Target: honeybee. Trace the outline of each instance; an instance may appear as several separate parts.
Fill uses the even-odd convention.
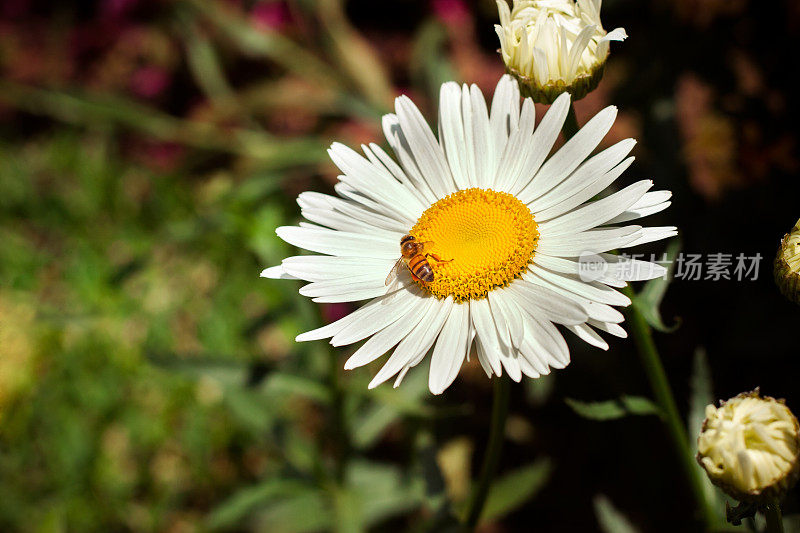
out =
[[[421,242],[411,235],[405,235],[400,239],[401,256],[397,261],[387,277],[385,283],[386,287],[396,280],[402,266],[405,265],[408,269],[413,280],[428,283],[432,282],[435,277],[434,271],[428,261],[428,257],[432,257],[435,261],[445,263],[453,260],[443,260],[435,254],[425,252],[425,248],[429,245],[433,244],[431,241]]]

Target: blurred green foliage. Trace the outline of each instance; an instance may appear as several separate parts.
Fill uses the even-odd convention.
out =
[[[0,391],[0,523],[13,530],[59,529],[90,530],[124,524],[134,530],[157,530],[182,521],[196,522],[241,479],[257,479],[276,468],[274,453],[262,437],[276,406],[243,387],[253,365],[277,364],[289,351],[286,334],[313,320],[308,309],[277,315],[275,309],[303,304],[289,297],[290,289],[277,286],[253,290],[259,265],[287,252],[269,231],[255,229],[274,226],[280,209],[269,201],[275,178],[256,175],[246,187],[232,188],[231,178],[222,175],[201,184],[179,175],[157,175],[143,167],[124,163],[107,135],[66,130],[21,143],[0,145],[0,210],[2,214],[0,311],[4,331]],[[147,360],[205,365],[201,377],[163,371]],[[253,327],[270,315],[266,328]],[[230,255],[230,243],[243,252]]]

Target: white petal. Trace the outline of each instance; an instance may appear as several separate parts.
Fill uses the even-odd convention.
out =
[[[356,277],[363,277],[369,273],[378,280],[382,274],[385,281],[385,276],[394,265],[395,260],[358,257],[346,257],[313,255],[289,257],[283,260],[282,267],[285,272],[297,278],[309,281],[338,280]]]
[[[260,276],[261,277],[273,279],[284,279],[295,280],[300,279],[296,277],[291,275],[284,271],[282,265],[272,266],[261,271]]]
[[[460,86],[454,82],[447,82],[441,86],[440,93],[439,123],[440,141],[450,167],[457,189],[465,189],[469,187],[469,177],[463,115],[462,114],[462,99]]]
[[[445,302],[440,302],[435,298],[429,298],[426,303],[427,307],[419,315],[419,320],[410,333],[404,338],[400,342],[385,364],[370,383],[368,388],[372,389],[394,376],[399,372],[421,353],[426,353],[433,344],[450,312],[452,305]]]
[[[526,330],[530,332],[530,335],[526,335],[526,343],[530,343],[535,349],[538,354],[546,354],[547,358],[547,363],[554,368],[563,368],[568,365],[570,358],[568,347],[563,337],[552,323],[546,320],[541,320],[531,315],[530,319],[525,322]]]
[[[503,153],[504,148],[511,132],[516,129],[520,115],[520,94],[517,82],[512,76],[507,74],[502,76],[496,87],[492,100],[490,116],[490,120],[495,153],[499,154]]]
[[[569,93],[564,92],[560,95],[549,108],[538,127],[534,132],[530,141],[530,145],[524,165],[510,191],[521,200],[519,194],[531,181],[540,169],[543,162],[552,149],[564,123],[569,109],[570,101]]]
[[[469,88],[470,104],[472,109],[473,145],[464,147],[464,149],[474,151],[477,186],[483,188],[490,188],[493,184],[494,174],[497,168],[497,157],[495,153],[495,142],[492,135],[488,112],[485,100],[479,88],[474,84]]]
[[[346,183],[340,181],[334,185],[335,192],[346,201],[364,209],[381,214],[387,217],[393,218],[400,222],[403,227],[411,228],[415,221],[409,217],[409,212],[406,212],[396,206],[390,208],[370,197],[361,191]]]
[[[548,191],[564,180],[572,171],[576,169],[597,146],[611,128],[617,115],[617,107],[609,106],[597,114],[587,123],[549,159],[545,162],[529,185],[516,196],[524,203],[529,203]]]
[[[574,234],[597,226],[602,224],[628,209],[637,201],[653,186],[653,182],[649,180],[643,180],[629,186],[622,190],[597,201],[591,202],[551,220],[539,224],[539,233],[551,236],[556,236],[570,233]]]
[[[389,295],[377,298],[369,302],[352,313],[332,323],[304,333],[297,336],[295,340],[301,342],[324,339],[333,336],[351,326],[360,322],[371,322],[376,316],[384,315],[387,308],[396,311],[400,311],[412,303],[414,296],[404,291],[400,296]],[[396,296],[391,299],[394,305],[384,304],[384,300],[389,299],[392,296]]]
[[[531,210],[537,214],[537,220],[546,220],[567,211],[589,199],[603,189],[598,189],[589,196],[585,196],[571,205],[554,213],[546,213],[542,211],[550,211],[552,207],[571,198],[596,182],[602,179],[604,175],[620,163],[630,152],[637,143],[632,139],[625,139],[593,156],[582,164],[564,181],[537,199],[530,203]],[[610,180],[605,186],[611,183]]]
[[[433,351],[429,375],[429,388],[432,393],[437,395],[442,393],[455,379],[465,359],[469,345],[469,328],[470,320],[468,304],[455,304],[452,309],[442,329]]]
[[[388,142],[398,158],[407,177],[412,181],[414,188],[418,190],[427,200],[430,205],[438,199],[424,178],[418,165],[411,147],[409,144],[406,134],[401,128],[399,120],[397,116],[393,114],[388,114],[383,116],[382,123],[384,134]]]
[[[408,97],[403,95],[395,100],[396,113],[402,130],[405,135],[422,176],[429,185],[432,191],[440,198],[445,196],[454,189],[454,186],[447,161],[441,147],[432,132],[429,126],[418,109]]]
[[[297,342],[316,340],[332,337],[331,343],[337,346],[356,342],[387,326],[399,317],[403,311],[412,305],[415,299],[424,297],[417,287],[398,291],[399,294],[393,294],[375,298],[352,313],[330,324],[302,334],[296,337]],[[339,334],[339,342],[333,343]],[[388,299],[388,303],[383,302]]]
[[[531,267],[530,272],[523,275],[523,279],[537,282],[536,278],[548,282],[545,286],[549,284],[556,285],[576,294],[597,302],[618,306],[629,306],[631,302],[629,298],[623,294],[602,284],[594,282],[584,282],[574,276],[552,272],[537,265]]]
[[[568,79],[575,75],[580,64],[581,58],[589,43],[596,29],[595,25],[587,25],[578,35],[575,39],[569,52],[569,56],[567,60],[568,65],[566,71]]]
[[[298,203],[303,210],[311,210],[317,212],[324,210],[353,219],[350,223],[359,228],[358,232],[364,232],[363,228],[367,226],[375,229],[387,231],[395,235],[404,235],[410,227],[410,219],[400,218],[396,213],[385,210],[380,212],[370,209],[356,202],[316,192],[303,192],[298,197]],[[336,227],[335,229],[347,230]]]
[[[470,312],[472,321],[483,348],[486,359],[497,376],[501,375],[501,365],[499,356],[500,348],[500,343],[497,337],[497,332],[491,314],[488,299],[470,301]]]
[[[420,212],[424,207],[415,196],[384,169],[380,169],[350,148],[340,143],[333,143],[328,152],[332,160],[344,173],[340,180],[380,203],[384,211],[395,211],[401,215]]]
[[[374,143],[370,143],[368,147],[362,146],[365,153],[373,164],[380,168],[382,166],[396,179],[413,195],[417,198],[422,206],[427,206],[428,202],[423,193],[414,186],[411,180],[402,169],[381,147]],[[412,218],[419,215],[412,214]]]
[[[351,257],[366,257],[382,259],[397,259],[399,246],[398,241],[384,237],[371,236],[349,232],[345,232],[321,228],[286,226],[275,229],[278,236],[285,241],[300,248],[324,254]]]
[[[501,156],[499,165],[495,179],[496,190],[503,191],[511,191],[513,185],[521,176],[528,153],[531,149],[531,136],[534,130],[535,122],[535,108],[532,100],[528,98],[524,101],[517,126],[512,130]]]
[[[648,216],[664,210],[671,205],[670,200],[662,203],[646,207],[637,207],[635,206],[629,209],[617,216],[605,223],[607,224],[612,224],[626,222]]]
[[[664,227],[650,227],[642,229],[641,235],[635,240],[624,245],[621,245],[617,247],[631,247],[668,238],[678,235],[677,227],[673,226],[666,226]]]
[[[311,300],[316,303],[340,303],[362,301],[378,297],[387,293],[386,287],[376,286],[367,287],[360,285],[336,291],[331,291],[328,294],[315,297]]]
[[[610,41],[621,41],[625,40],[628,36],[624,28],[619,27],[609,32],[602,38],[601,38],[599,42]]]
[[[559,324],[579,324],[585,322],[588,318],[588,314],[576,301],[563,296],[546,287],[521,280],[515,280],[509,287],[513,294],[518,295],[518,302],[530,313]]]
[[[614,324],[593,320],[589,320],[588,323],[592,326],[606,332],[618,337],[623,338],[627,338],[627,332],[618,324]]]
[[[537,251],[549,255],[563,257],[578,257],[586,253],[597,253],[604,252],[625,246],[633,246],[633,242],[640,238],[643,230],[640,226],[626,226],[618,228],[605,228],[588,230],[577,234],[557,236],[552,238],[545,234],[540,235],[540,239],[537,245]]]
[[[477,337],[475,343],[477,356],[482,368],[489,378],[496,372],[491,358],[485,349],[479,337]],[[497,372],[500,372],[500,366],[499,359],[496,359]]]
[[[608,275],[614,278],[625,281],[641,281],[653,279],[664,276],[668,272],[666,268],[658,264],[633,258],[610,254],[600,254],[608,266]]]
[[[609,346],[605,340],[590,327],[584,324],[585,325],[569,326],[566,327],[587,343],[604,350],[608,350]]]
[[[365,365],[380,357],[402,340],[407,337],[419,322],[420,316],[433,297],[414,299],[398,319],[374,334],[345,362],[344,369],[348,370]]]
[[[498,334],[499,345],[500,349],[499,354],[501,363],[506,372],[513,381],[519,382],[522,376],[521,369],[519,364],[517,351],[514,345],[514,340],[509,327],[511,320],[506,310],[499,292],[495,290],[489,292],[488,298],[490,306],[492,319],[496,330]]]

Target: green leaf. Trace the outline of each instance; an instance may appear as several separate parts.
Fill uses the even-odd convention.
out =
[[[341,81],[340,77],[327,63],[279,32],[264,32],[255,27],[249,20],[218,4],[201,0],[192,0],[188,3],[199,12],[205,20],[227,38],[245,55],[273,61],[287,70],[316,84],[339,87]]]
[[[258,531],[289,533],[310,533],[320,531],[327,531],[338,530],[336,521],[328,494],[320,490],[308,490],[276,502],[257,512],[254,519],[255,525],[251,530]]]
[[[638,531],[624,515],[617,509],[613,505],[609,499],[603,495],[599,495],[594,498],[594,507],[598,522],[602,531],[606,533],[638,533]]]
[[[641,313],[650,326],[659,331],[669,333],[674,331],[680,326],[680,319],[676,317],[675,322],[672,326],[667,326],[662,319],[660,311],[660,306],[669,284],[671,280],[676,258],[681,247],[681,240],[675,239],[668,244],[666,252],[666,260],[668,264],[666,276],[648,281],[640,292],[633,297],[633,304]]]
[[[697,451],[697,439],[701,431],[705,416],[705,409],[707,405],[714,403],[713,387],[710,370],[705,350],[701,348],[696,349],[693,365],[693,371],[690,382],[690,392],[688,422],[688,432],[691,448],[693,453]],[[710,481],[706,475],[702,476],[704,492],[707,499],[716,512],[720,523],[724,523],[725,511],[724,499],[720,497],[719,491]]]
[[[432,97],[437,97],[441,84],[447,81],[460,79],[445,51],[448,41],[447,33],[444,27],[438,22],[434,20],[429,20],[421,26],[414,38],[412,50],[412,59],[410,63],[410,72],[414,85],[423,89]]]
[[[231,357],[198,355],[185,357],[173,354],[147,354],[148,360],[154,365],[169,371],[185,375],[192,378],[198,378],[204,376],[210,377],[224,386],[244,386],[248,370],[246,362],[235,359]]]
[[[612,420],[634,415],[645,415],[660,414],[658,407],[650,400],[643,397],[627,396],[623,396],[618,399],[596,402],[583,402],[569,398],[565,398],[565,403],[579,415],[585,418],[595,420]]]
[[[261,391],[268,396],[276,396],[297,395],[322,403],[328,403],[330,400],[330,390],[325,385],[319,382],[305,377],[282,372],[272,372],[267,377],[261,387]]]
[[[260,484],[239,490],[213,510],[208,517],[206,526],[212,530],[227,529],[238,525],[251,516],[256,509],[287,497],[297,499],[315,493],[315,488],[303,482],[283,479],[270,479]]]
[[[361,525],[365,527],[374,526],[386,519],[406,513],[420,506],[425,498],[425,487],[421,478],[406,476],[397,466],[365,461],[356,461],[349,467],[348,478],[350,489],[358,499],[358,505],[361,515]]]
[[[691,390],[689,403],[690,407],[688,421],[688,428],[690,439],[696,438],[700,433],[705,416],[705,409],[707,405],[714,403],[713,388],[709,367],[705,350],[699,347],[695,352],[693,367],[693,371],[690,382],[690,388]]]
[[[396,389],[384,387],[375,389],[367,394],[369,402],[362,412],[353,418],[352,438],[354,446],[360,449],[368,448],[376,442],[391,425],[405,415],[421,415],[426,409],[424,400],[428,390],[426,373],[421,372],[411,372],[406,377],[402,386]],[[362,391],[366,389],[359,382],[358,386]]]
[[[481,522],[491,522],[515,510],[531,499],[538,491],[542,489],[548,480],[553,468],[550,460],[544,458],[504,475],[492,483],[481,518]]]
[[[800,533],[800,514],[792,514],[788,515],[783,515],[783,522],[785,533]]]
[[[551,395],[552,395],[555,383],[555,376],[552,372],[551,374],[547,374],[535,379],[524,380],[526,397],[531,404],[535,406],[540,406],[547,402]]]

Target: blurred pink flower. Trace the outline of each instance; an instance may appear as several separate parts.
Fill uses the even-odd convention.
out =
[[[290,20],[290,17],[287,5],[280,1],[267,1],[257,3],[253,8],[251,12],[251,18],[255,26],[261,29],[275,31],[281,31],[287,26]]]
[[[321,305],[320,309],[324,322],[327,323],[338,320],[346,316],[353,311],[353,306],[348,303],[333,303],[331,304],[325,304]]]
[[[463,0],[433,0],[432,7],[434,15],[443,23],[449,25],[459,25],[470,19],[469,10]]]
[[[132,74],[129,85],[131,90],[134,94],[143,98],[154,98],[160,95],[170,85],[170,74],[162,68],[151,66],[145,66],[137,70]]]
[[[27,14],[31,6],[31,0],[6,0],[0,4],[0,14],[5,19],[10,20]]]
[[[122,17],[129,13],[139,2],[139,0],[103,0],[100,8],[101,14],[101,18],[117,18]]]
[[[167,142],[146,138],[133,138],[128,141],[127,146],[128,153],[135,159],[139,161],[147,167],[156,172],[164,173],[173,171],[181,162],[186,152],[186,148],[179,144],[172,142]]]

